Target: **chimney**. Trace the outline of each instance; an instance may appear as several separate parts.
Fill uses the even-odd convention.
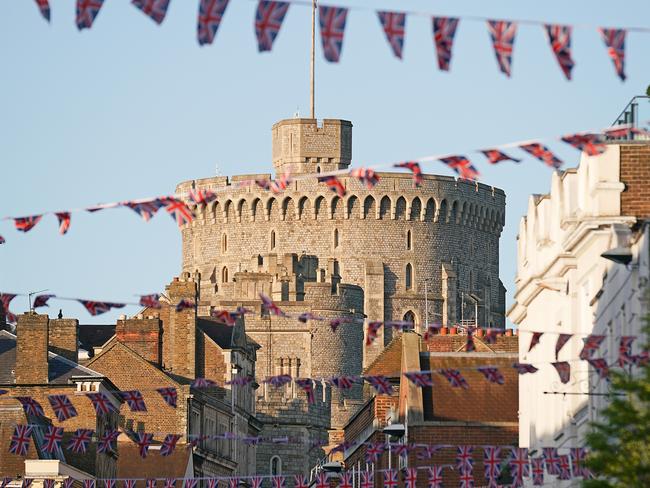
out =
[[[76,363],[78,362],[78,320],[74,319],[54,319],[49,321],[49,347],[50,351]]]
[[[170,300],[169,323],[165,333],[165,340],[170,342],[171,363],[164,366],[175,374],[193,379],[196,375],[196,304],[198,299],[197,286],[195,281],[189,277],[189,273],[183,273],[182,278],[175,278],[166,288],[166,293]],[[176,306],[182,300],[187,300],[195,304],[194,307],[184,309],[176,312]]]
[[[49,318],[46,314],[40,315],[33,312],[29,312],[18,316],[16,331],[17,338],[16,343],[16,354],[15,377],[17,385],[28,384],[34,384],[43,385],[48,383],[48,324]]]
[[[161,366],[162,343],[161,341],[162,329],[160,318],[142,318],[140,315],[138,318],[124,319],[117,320],[116,333],[116,339],[130,348],[146,360],[158,366]]]

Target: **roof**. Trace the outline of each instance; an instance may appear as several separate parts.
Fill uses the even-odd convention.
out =
[[[392,340],[377,357],[364,371],[364,375],[382,375],[392,377],[400,377],[402,350],[402,335],[400,334]]]
[[[144,459],[140,456],[138,446],[130,441],[118,442],[118,447],[117,478],[127,479],[132,478],[184,478],[189,464],[191,463],[192,449],[187,449],[183,446],[179,446],[173,451],[171,455],[161,458],[158,452],[154,452],[156,447],[152,446],[149,451],[149,455]],[[164,462],[160,461],[164,458]]]
[[[82,348],[92,354],[94,347],[98,347],[104,345],[115,333],[116,326],[113,324],[100,325],[90,324],[80,324],[78,330],[78,338]]]
[[[104,375],[69,360],[52,352],[48,352],[48,375],[50,384],[68,384],[70,379],[74,376],[104,378]],[[4,330],[0,332],[0,384],[15,384],[16,344],[16,336]]]
[[[223,349],[232,349],[235,345],[235,330],[237,327],[228,326],[210,317],[197,317],[197,327],[212,339],[217,345]]]

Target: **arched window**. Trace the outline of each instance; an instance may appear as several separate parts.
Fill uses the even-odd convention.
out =
[[[334,229],[333,242],[334,240],[334,248],[338,248],[339,246],[339,233],[338,229]]]
[[[270,474],[274,476],[278,476],[282,474],[282,461],[280,457],[276,455],[271,457],[270,464]]]
[[[411,231],[409,230],[407,230],[406,243],[406,248],[407,250],[411,250],[412,248],[412,238]]]
[[[416,326],[416,318],[414,312],[409,310],[410,311],[407,311],[403,317],[403,321],[411,323],[413,325],[408,326],[405,330],[415,330]]]
[[[222,270],[222,283],[224,283],[228,282],[228,268],[224,266]]]
[[[276,238],[275,231],[271,231],[270,242],[270,246],[271,250],[275,249],[276,245]]]
[[[317,173],[321,173],[321,167],[319,166],[317,166]]]
[[[222,253],[228,252],[227,251],[227,235],[224,233],[222,236],[222,243],[221,241]]]
[[[405,284],[406,290],[412,290],[413,272],[412,266],[409,262],[406,266],[405,277]]]

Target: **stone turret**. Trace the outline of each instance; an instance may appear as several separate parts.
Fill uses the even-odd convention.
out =
[[[332,119],[324,119],[321,124],[315,119],[307,119],[297,118],[278,121],[272,128],[272,159],[277,174],[292,173],[290,174],[317,173],[345,169],[350,165],[352,156],[352,123],[346,120]]]

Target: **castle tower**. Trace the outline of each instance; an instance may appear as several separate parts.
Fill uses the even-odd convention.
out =
[[[272,132],[272,159],[277,175],[288,173],[295,174],[328,172],[347,168],[351,164],[352,152],[352,123],[346,120],[332,119],[324,119],[321,124],[317,119],[310,119],[295,118],[280,121],[273,125]]]

